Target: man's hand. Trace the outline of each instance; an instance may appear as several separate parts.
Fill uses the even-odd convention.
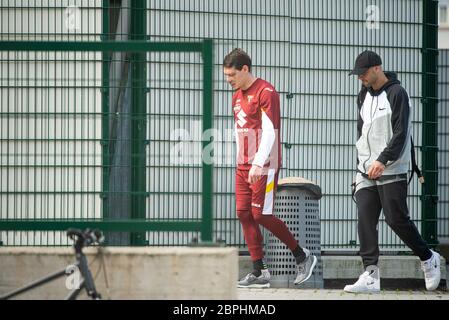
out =
[[[385,169],[385,165],[382,163],[376,160],[370,167],[367,173],[369,178],[373,180],[374,180],[380,177],[383,173]]]
[[[256,182],[261,178],[262,174],[262,168],[256,165],[252,165],[252,166],[249,172],[248,181],[251,185],[252,184]]]

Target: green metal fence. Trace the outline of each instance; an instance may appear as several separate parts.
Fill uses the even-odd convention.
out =
[[[152,90],[164,90],[171,94],[178,90],[177,85],[184,81],[186,91],[195,91],[197,119],[202,131],[212,127],[212,69],[213,41],[164,43],[145,41],[145,10],[139,2],[133,1],[125,14],[131,13],[130,37],[132,41],[111,41],[112,33],[108,33],[110,11],[103,15],[103,40],[58,42],[50,38],[54,35],[66,39],[56,30],[51,34],[28,33],[10,22],[2,32],[0,47],[1,59],[1,118],[2,122],[1,143],[1,173],[2,179],[0,229],[10,231],[1,233],[1,242],[6,245],[55,245],[67,243],[65,234],[53,231],[74,227],[98,227],[106,231],[132,231],[132,233],[113,232],[108,234],[108,244],[131,244],[138,245],[150,243],[145,231],[163,231],[190,232],[205,241],[212,241],[212,164],[202,163],[196,167],[195,176],[199,183],[187,189],[184,193],[194,195],[195,214],[177,209],[175,215],[166,208],[147,207],[151,195],[164,193],[171,203],[179,201],[176,190],[147,191],[147,181],[158,180],[160,190],[171,183],[152,172],[154,157],[167,158],[166,150],[154,151],[154,145],[158,143],[155,126],[167,126],[163,132],[169,132],[170,127],[178,126],[171,120],[163,120],[164,115],[170,117],[177,113],[174,101],[167,100],[160,104],[154,103],[148,108],[147,98],[154,99]],[[36,7],[32,10],[23,6],[5,6],[3,0],[1,10],[2,22],[6,16],[34,15],[33,21],[51,11],[62,13],[62,7]],[[184,68],[185,78],[158,77],[159,89],[153,79],[154,71],[161,66],[172,73]],[[25,38],[49,38],[54,41],[19,41]],[[192,69],[187,62],[180,66],[180,57],[197,63]],[[184,171],[189,169],[171,164],[170,169]],[[8,28],[12,27],[16,31],[21,30],[20,38]],[[44,230],[48,232],[21,232],[21,230]],[[211,141],[199,140],[200,145],[206,145]],[[94,11],[108,8],[88,7]],[[167,140],[168,147],[177,142]],[[158,94],[160,99],[166,95]]]
[[[435,60],[435,2],[426,0],[321,0],[313,1],[275,0],[250,1],[162,0],[134,1],[73,1],[79,12],[80,29],[65,31],[64,11],[71,24],[76,24],[78,15],[64,10],[73,2],[63,1],[56,6],[30,1],[1,1],[2,23],[0,33],[3,40],[123,41],[136,39],[150,42],[196,42],[208,38],[214,40],[213,81],[206,82],[213,86],[214,109],[212,126],[222,134],[221,139],[214,139],[214,153],[231,159],[234,155],[226,133],[234,126],[230,106],[232,91],[222,75],[221,64],[224,55],[235,47],[242,47],[253,57],[255,75],[272,82],[281,94],[283,158],[282,176],[300,176],[317,182],[323,190],[324,196],[320,202],[322,250],[358,250],[356,208],[349,195],[355,167],[356,112],[355,97],[359,88],[358,80],[346,76],[357,54],[365,49],[372,49],[382,54],[385,69],[397,72],[401,81],[410,94],[412,106],[414,138],[417,148],[418,165],[423,165],[428,186],[422,190],[416,179],[411,183],[409,202],[411,216],[431,244],[436,240],[435,174],[436,130],[432,117],[436,97],[430,89],[436,80],[432,64]],[[105,51],[102,56],[82,59],[92,61],[112,61],[109,68],[97,62],[94,76],[80,70],[86,90],[95,86],[87,82],[102,73],[102,88],[111,87],[108,91],[90,98],[102,110],[98,116],[103,126],[94,133],[102,149],[82,143],[81,125],[76,126],[73,144],[79,143],[77,152],[86,162],[88,153],[96,154],[95,168],[115,168],[111,172],[95,170],[97,175],[95,189],[86,188],[76,199],[69,191],[59,206],[72,209],[87,201],[83,212],[95,212],[96,217],[122,218],[122,207],[128,208],[133,201],[141,205],[131,211],[134,218],[175,219],[182,217],[197,218],[201,208],[199,200],[204,190],[213,191],[213,239],[222,239],[229,245],[245,247],[240,226],[235,214],[234,193],[234,163],[214,163],[214,186],[206,189],[199,177],[201,166],[194,158],[183,165],[170,165],[170,148],[176,139],[190,142],[186,146],[197,153],[204,142],[196,124],[203,116],[200,104],[202,86],[192,75],[203,65],[200,57],[189,54],[155,53],[127,56],[117,52],[113,55]],[[151,245],[174,245],[187,243],[197,234],[190,232],[151,232],[133,235],[134,244],[146,241]],[[108,73],[122,71],[128,58],[138,74],[129,93],[113,88],[120,87]],[[140,91],[147,88],[146,103],[139,103],[131,121],[113,108],[114,101],[131,99],[135,95],[143,97]],[[408,250],[381,219],[379,235],[382,250]],[[125,134],[114,140],[118,149],[136,156],[133,160],[105,157],[109,151],[108,137],[114,130],[121,132],[131,130],[128,141]],[[142,140],[144,135],[134,126],[130,129],[130,121],[138,122],[147,119],[146,147],[126,142]],[[122,178],[130,168],[142,168],[144,158],[146,174],[135,174],[134,183]],[[1,114],[19,122],[20,116],[14,116],[7,107]],[[127,243],[127,234],[113,234],[114,240]],[[58,21],[55,28],[46,27],[45,21]],[[84,170],[84,183],[95,175]],[[2,168],[9,172],[20,172],[8,165]],[[147,69],[145,87],[143,87],[144,63]],[[74,117],[66,115],[66,123],[73,123]],[[85,163],[78,163],[80,171],[87,167]],[[29,20],[25,28],[18,21]],[[50,154],[52,146],[44,150],[43,154]],[[67,60],[73,61],[75,56],[66,56]],[[21,194],[11,198],[17,202]],[[24,197],[21,206],[26,206],[27,201]],[[43,212],[51,212],[54,208],[46,208]],[[67,94],[63,99],[74,101]],[[144,205],[137,199],[146,198]],[[2,148],[2,153],[14,154]],[[178,129],[177,136],[169,136]],[[55,119],[48,117],[49,124]]]

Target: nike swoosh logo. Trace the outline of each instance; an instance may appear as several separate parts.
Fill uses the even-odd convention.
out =
[[[385,110],[387,108],[379,108],[379,110]]]

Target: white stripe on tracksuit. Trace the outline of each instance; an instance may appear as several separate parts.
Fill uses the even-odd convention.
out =
[[[265,193],[264,205],[262,213],[264,215],[269,215],[273,214],[274,193],[274,182],[275,173],[275,169],[269,169],[267,179],[266,188],[268,192]]]

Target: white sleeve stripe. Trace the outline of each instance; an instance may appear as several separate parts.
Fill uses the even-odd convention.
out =
[[[272,148],[275,141],[275,132],[273,123],[263,110],[262,112],[262,135],[260,144],[257,152],[254,159],[253,164],[263,167],[265,163],[268,158]]]

